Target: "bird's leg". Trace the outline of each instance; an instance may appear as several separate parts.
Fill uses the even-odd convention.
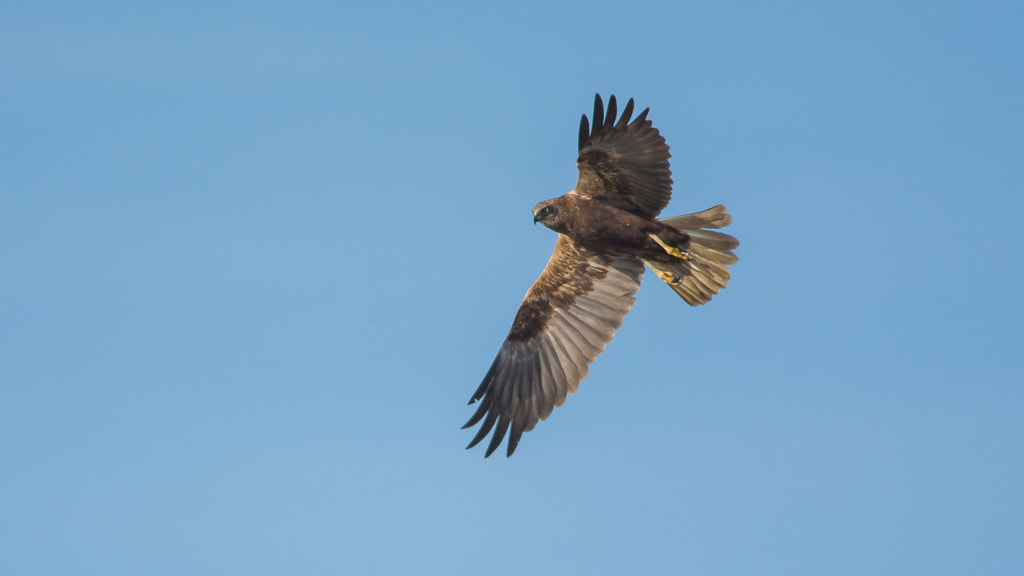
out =
[[[664,242],[656,233],[650,233],[649,237],[657,243],[669,254],[683,260],[689,260],[690,256],[688,252],[671,246]]]
[[[654,269],[659,278],[665,282],[671,285],[678,285],[681,281],[680,277],[672,273]]]
[[[661,280],[671,285],[677,285],[682,282],[682,278],[674,273],[663,269],[656,263],[645,260],[644,261],[656,274]]]

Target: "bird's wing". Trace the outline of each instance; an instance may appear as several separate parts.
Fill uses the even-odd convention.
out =
[[[581,120],[579,136],[579,155],[577,161],[579,179],[573,192],[582,196],[593,198],[633,213],[653,218],[667,205],[671,197],[672,182],[669,162],[670,154],[665,140],[646,118],[650,108],[644,110],[636,119],[630,122],[635,102],[630,98],[621,117],[616,121],[617,110],[615,96],[610,97],[606,112],[600,95],[596,95],[592,127],[584,113]]]
[[[588,367],[611,340],[634,302],[644,268],[639,260],[626,257],[615,258],[598,256],[583,249],[567,236],[559,235],[555,250],[545,269],[524,298],[508,335],[483,381],[469,403],[480,402],[476,412],[463,428],[471,427],[483,420],[481,427],[467,448],[472,448],[494,430],[485,455],[489,456],[499,446],[511,427],[506,455],[513,454],[523,432],[531,430],[539,420],[543,420],[575,390],[587,374]]]

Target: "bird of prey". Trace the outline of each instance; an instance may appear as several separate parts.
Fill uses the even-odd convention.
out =
[[[522,434],[549,416],[584,379],[591,364],[611,340],[635,301],[645,264],[692,307],[706,303],[725,286],[731,275],[727,266],[738,261],[732,250],[740,245],[734,237],[711,230],[727,226],[732,220],[722,204],[690,215],[655,219],[671,198],[670,148],[648,117],[649,107],[631,121],[635,103],[631,98],[618,118],[615,96],[610,97],[606,111],[599,93],[595,98],[592,126],[584,113],[580,123],[577,165],[579,174],[575,188],[563,196],[538,203],[533,210],[533,220],[558,233],[556,247],[546,267],[525,296],[509,332],[486,376],[469,402],[480,404],[463,429],[483,422],[467,449],[476,445],[494,430],[484,457],[492,455],[508,433],[507,457],[515,451]]]

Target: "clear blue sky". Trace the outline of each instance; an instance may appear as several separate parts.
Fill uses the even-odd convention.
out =
[[[378,3],[373,8],[304,3],[18,3],[0,11],[0,574],[698,574],[707,575],[1024,574],[1024,305],[1024,7],[1012,2],[776,2]],[[672,145],[675,194],[665,216],[726,204],[742,244],[730,287],[705,308],[692,309],[649,273],[630,315],[579,391],[523,439],[511,460],[466,450],[467,401],[494,357],[523,295],[548,260],[556,236],[531,222],[531,207],[574,186],[577,124],[597,92],[635,98]]]

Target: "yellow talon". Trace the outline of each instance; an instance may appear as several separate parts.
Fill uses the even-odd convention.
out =
[[[677,285],[682,282],[682,278],[674,273],[662,270],[649,262],[645,261],[661,280],[671,285]]]
[[[663,248],[669,254],[682,260],[689,260],[690,257],[688,252],[680,250],[665,243],[661,238],[652,232],[648,235]]]

